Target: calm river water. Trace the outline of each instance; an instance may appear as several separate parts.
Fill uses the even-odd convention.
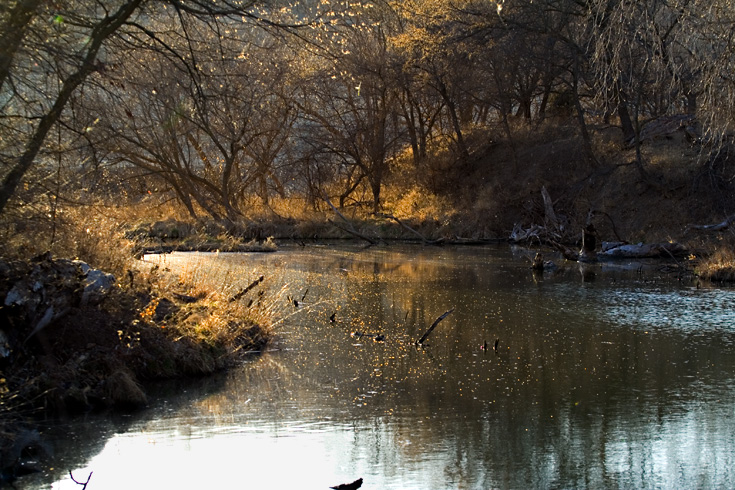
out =
[[[535,278],[529,268],[532,251],[501,247],[287,247],[273,254],[175,254],[146,258],[178,272],[206,276],[235,292],[262,274],[271,299],[279,292],[277,338],[270,350],[225,375],[159,387],[146,411],[130,416],[95,416],[58,423],[46,430],[54,449],[54,470],[19,481],[18,488],[79,489],[68,474],[83,482],[93,472],[87,489],[322,489],[364,478],[363,489],[696,488],[735,488],[735,290],[701,288],[657,271],[657,266],[622,263],[589,266],[583,271],[577,263]],[[423,349],[412,345],[438,317],[453,307],[454,311],[438,324]]]

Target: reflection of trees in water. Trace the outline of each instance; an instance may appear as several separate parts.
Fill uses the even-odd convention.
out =
[[[67,478],[69,470],[86,467],[93,458],[103,451],[110,439],[121,434],[132,433],[165,431],[171,428],[171,414],[185,413],[185,416],[176,422],[177,430],[183,433],[196,426],[196,416],[192,413],[186,414],[187,407],[197,403],[197,397],[222,390],[225,385],[225,377],[221,373],[192,380],[170,380],[151,384],[147,387],[150,403],[149,408],[139,412],[129,413],[110,411],[86,414],[47,422],[41,431],[43,443],[49,447],[50,457],[43,472],[27,476],[16,482],[19,488],[36,488]],[[87,473],[75,473],[75,477],[86,479]],[[91,488],[94,483],[94,476],[89,484]]]
[[[609,486],[707,486],[733,480],[733,455],[721,449],[733,447],[732,410],[734,403],[731,385],[735,366],[733,335],[726,329],[643,328],[641,324],[612,321],[603,294],[621,287],[600,274],[594,285],[583,283],[577,274],[545,276],[536,284],[524,264],[515,268],[466,258],[453,270],[428,251],[426,257],[411,255],[411,264],[399,264],[407,255],[379,253],[391,263],[374,266],[370,254],[316,254],[313,263],[290,264],[286,254],[246,266],[255,269],[275,259],[287,269],[270,273],[287,279],[294,291],[310,290],[303,307],[284,323],[278,352],[267,353],[220,378],[218,384],[196,383],[184,394],[167,397],[168,411],[150,414],[145,422],[135,423],[149,430],[175,430],[192,435],[240,430],[295,431],[316,427],[354,431],[354,445],[343,450],[372,462],[389,478],[399,481],[411,470],[430,473],[440,488],[536,488]],[[457,308],[431,335],[428,349],[417,349],[413,344],[433,320],[450,306]],[[353,338],[348,333],[358,329],[386,333],[386,342]],[[491,343],[499,338],[498,353],[478,349],[485,339]]]
[[[677,440],[667,443],[651,436],[664,430],[674,432],[680,423],[675,412],[697,403],[696,383],[684,379],[704,367],[704,362],[681,370],[661,361],[671,355],[685,355],[683,338],[660,339],[638,338],[638,333],[628,330],[620,332],[614,343],[607,343],[609,332],[560,330],[536,344],[521,334],[498,356],[455,347],[447,354],[440,349],[417,350],[413,347],[366,344],[332,357],[321,368],[304,366],[305,360],[292,371],[279,361],[266,359],[243,378],[232,378],[232,386],[251,386],[255,393],[269,393],[256,413],[274,425],[288,423],[291,416],[319,419],[327,414],[332,424],[358,428],[354,441],[382,468],[399,473],[401,464],[433,457],[451,481],[481,482],[486,486],[530,486],[536,488],[571,482],[584,486],[589,482],[627,482],[639,487],[657,468],[654,452],[672,455],[684,464],[685,455],[677,453]],[[711,421],[704,415],[693,419],[692,433],[712,433]],[[630,348],[640,353],[650,351],[647,362],[632,361]],[[651,369],[651,353],[660,350],[652,366],[669,366],[664,370]],[[225,407],[242,402],[242,397],[222,401]],[[621,475],[617,467],[633,468],[634,473]],[[725,439],[733,435],[724,425],[721,433]],[[731,441],[716,440],[713,447],[730,447],[720,445]],[[714,361],[733,363],[722,356]],[[294,420],[290,423],[303,424],[305,420]]]

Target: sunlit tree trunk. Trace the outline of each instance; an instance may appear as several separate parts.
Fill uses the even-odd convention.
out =
[[[9,10],[6,17],[0,25],[0,92],[9,75],[14,58],[26,34],[28,26],[38,12],[39,7],[45,0],[26,0],[17,2],[14,7]]]
[[[65,107],[75,91],[96,68],[95,64],[98,54],[103,42],[122,26],[125,22],[145,0],[131,0],[120,7],[117,12],[100,20],[91,31],[84,58],[78,68],[65,79],[53,105],[42,117],[26,144],[23,152],[4,179],[0,188],[0,214],[14,194],[24,176],[32,166],[36,157],[53,125],[58,121]]]

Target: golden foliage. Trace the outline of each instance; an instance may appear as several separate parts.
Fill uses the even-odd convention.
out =
[[[701,260],[695,269],[697,274],[703,279],[716,282],[735,282],[735,250],[731,243],[722,243],[713,254],[706,258]]]

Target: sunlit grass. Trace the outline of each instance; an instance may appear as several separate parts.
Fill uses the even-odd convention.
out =
[[[279,316],[278,305],[283,305],[278,285],[259,283],[246,294],[237,295],[238,289],[246,286],[232,271],[218,270],[209,264],[193,265],[187,269],[175,272],[164,266],[153,267],[133,258],[139,243],[125,237],[130,225],[142,217],[133,212],[125,214],[123,208],[98,205],[84,207],[70,207],[58,210],[52,222],[42,216],[32,217],[37,227],[7,222],[2,228],[1,255],[6,259],[28,259],[47,251],[55,258],[78,259],[116,276],[116,285],[101,304],[72,310],[64,320],[66,330],[47,327],[47,333],[53,340],[58,369],[44,377],[36,376],[32,368],[15,365],[0,377],[0,413],[27,406],[31,409],[39,405],[66,410],[67,404],[101,403],[140,406],[146,398],[140,383],[154,378],[207,374],[236,363],[242,353],[262,350],[272,338],[272,326]],[[253,240],[243,245],[260,250],[274,250],[277,243],[272,238],[261,241]],[[86,392],[84,386],[98,386],[103,392]],[[237,241],[235,237],[221,236],[221,240]],[[79,338],[95,340],[80,343]],[[0,432],[5,423],[0,419]]]
[[[716,282],[735,282],[735,250],[730,246],[721,246],[710,256],[700,261],[696,268],[697,274],[703,279]]]
[[[183,304],[180,311],[162,327],[168,329],[167,335],[223,347],[229,353],[237,352],[244,347],[243,340],[257,346],[266,341],[279,314],[278,305],[282,304],[283,290],[270,291],[271,284],[265,277],[254,272],[251,277],[243,277],[242,271],[224,261],[213,260],[209,257],[182,255],[148,256],[157,266],[141,268],[143,275],[150,278],[154,297],[189,297],[191,302]],[[257,335],[252,339],[245,339],[249,335]],[[257,331],[252,328],[257,326]]]

